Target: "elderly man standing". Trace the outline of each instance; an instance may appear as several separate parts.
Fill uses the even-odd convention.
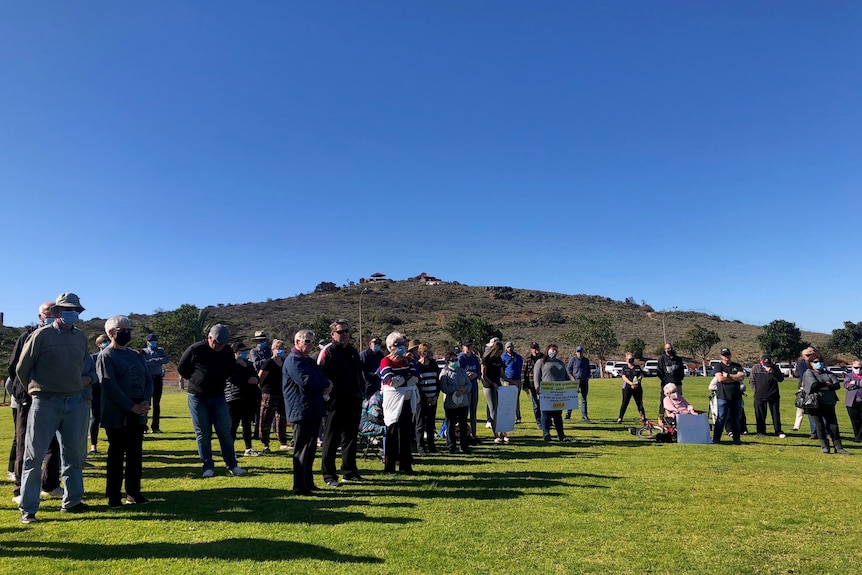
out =
[[[227,327],[221,324],[216,324],[210,330],[206,340],[193,344],[186,349],[177,366],[178,373],[189,381],[188,392],[188,404],[195,433],[199,455],[203,466],[202,478],[214,477],[214,462],[212,456],[212,431],[214,426],[219,442],[222,456],[230,474],[237,476],[247,474],[246,470],[237,465],[233,439],[231,435],[229,413],[225,397],[226,382],[233,372],[235,361],[234,353],[229,345],[231,336]]]
[[[160,426],[160,402],[163,391],[164,365],[169,362],[169,358],[165,350],[158,345],[158,335],[151,333],[146,336],[147,346],[143,349],[141,353],[147,365],[153,384],[152,400],[151,404],[152,410],[152,419],[151,432],[155,434],[162,433]]]
[[[16,369],[25,342],[35,330],[54,321],[53,312],[54,300],[43,303],[39,308],[38,313],[39,323],[37,327],[31,328],[22,333],[13,347],[8,367],[8,371],[12,384],[12,394],[18,403],[18,408],[15,417],[15,456],[13,468],[15,478],[14,479],[13,500],[19,504],[21,500],[21,477],[26,439],[27,421],[32,400],[27,389],[27,384],[23,382],[17,377]],[[60,484],[60,450],[56,435],[51,441],[42,466],[42,491],[54,497],[62,498],[64,491]]]
[[[86,363],[89,358],[86,335],[74,326],[84,309],[75,293],[65,293],[58,296],[51,311],[55,321],[36,330],[25,343],[15,371],[33,399],[28,417],[22,473],[21,502],[19,506],[21,513],[20,522],[27,524],[35,522],[40,500],[41,464],[52,438],[58,433],[63,457],[61,474],[65,485],[61,511],[71,513],[89,512],[89,506],[82,501],[84,492],[81,465],[85,457],[85,434],[87,415],[82,396],[84,387],[91,383],[90,377],[81,377]]]
[[[329,411],[325,424],[322,445],[322,472],[324,481],[328,486],[336,488],[340,485],[335,467],[336,452],[340,444],[342,461],[341,468],[345,481],[362,482],[366,480],[359,474],[356,462],[356,454],[359,424],[361,415],[364,386],[362,376],[362,367],[358,351],[350,342],[349,325],[348,320],[343,319],[334,321],[330,326],[332,341],[318,353],[317,363],[323,370],[333,387],[330,394]]]
[[[294,339],[294,346],[283,365],[283,392],[285,401],[287,418],[292,424],[294,437],[293,468],[293,491],[299,495],[310,495],[316,488],[313,481],[313,463],[317,445],[316,441],[322,419],[326,411],[324,396],[332,391],[333,387],[322,370],[309,355],[316,349],[314,332],[306,329],[297,332]]]

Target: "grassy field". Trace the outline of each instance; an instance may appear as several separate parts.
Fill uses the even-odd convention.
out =
[[[148,506],[109,511],[104,498],[104,449],[91,459],[96,467],[85,472],[85,487],[93,512],[82,517],[60,514],[58,500],[44,500],[35,525],[20,525],[10,489],[0,503],[0,573],[76,574],[305,573],[349,574],[466,573],[676,573],[847,573],[859,568],[859,474],[862,452],[854,442],[846,442],[854,456],[823,455],[808,437],[807,421],[800,432],[790,432],[793,420],[791,384],[783,396],[786,439],[745,437],[743,446],[658,444],[637,440],[625,428],[636,423],[634,405],[624,426],[614,423],[620,400],[619,379],[592,381],[590,399],[592,422],[566,421],[567,433],[577,440],[570,444],[545,444],[538,429],[526,417],[505,447],[483,442],[471,456],[442,454],[423,456],[416,462],[417,477],[388,478],[376,460],[360,461],[361,472],[372,481],[300,498],[291,494],[290,452],[239,460],[251,472],[246,477],[230,477],[220,466],[214,479],[202,480],[184,392],[165,393],[163,434],[145,438],[144,492],[154,501]],[[686,380],[686,397],[699,409],[706,408],[706,379]],[[0,409],[0,447],[9,449],[12,419],[7,407]],[[658,381],[646,380],[648,414],[657,406]],[[838,418],[846,438],[851,426],[841,405]],[[529,414],[528,397],[521,395],[524,414]],[[479,434],[487,439],[491,431],[481,427]],[[747,403],[753,433],[753,408]]]

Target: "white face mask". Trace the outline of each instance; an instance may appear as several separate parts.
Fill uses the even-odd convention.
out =
[[[854,374],[861,375],[862,375],[862,367],[853,367],[852,369]]]
[[[548,357],[552,359],[556,357],[557,353],[556,351],[549,351],[548,353]]]

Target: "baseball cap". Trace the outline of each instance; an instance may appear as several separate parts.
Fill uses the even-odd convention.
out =
[[[216,324],[209,330],[209,337],[212,337],[215,343],[222,345],[226,345],[230,343],[230,333],[228,329],[225,325],[221,324]]]

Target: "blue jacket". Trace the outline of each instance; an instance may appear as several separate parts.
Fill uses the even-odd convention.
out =
[[[504,374],[507,379],[520,380],[522,374],[523,360],[522,356],[516,353],[512,355],[508,354],[508,352],[504,352],[501,357],[504,365]]]
[[[323,371],[313,358],[304,355],[294,347],[285,360],[283,368],[283,391],[287,420],[292,423],[310,419],[322,419],[326,413],[326,406],[323,396],[323,390],[330,386],[330,382]]]

